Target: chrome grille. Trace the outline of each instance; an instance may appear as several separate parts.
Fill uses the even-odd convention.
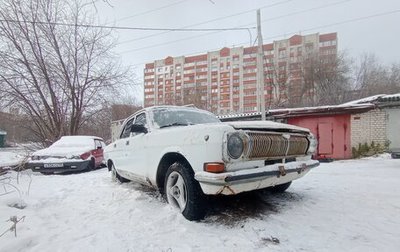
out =
[[[291,156],[298,156],[305,155],[307,151],[308,145],[308,141],[306,136],[286,134],[278,134],[258,132],[246,132],[249,137],[249,149],[246,157],[255,159],[262,158],[273,158]]]

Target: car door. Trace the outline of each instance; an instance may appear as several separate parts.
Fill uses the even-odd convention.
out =
[[[142,182],[146,181],[147,174],[146,163],[146,143],[147,133],[137,133],[131,132],[129,137],[125,139],[125,144],[127,152],[126,155],[126,170],[130,179],[135,180],[139,180]],[[145,112],[138,114],[135,118],[133,125],[143,125],[148,129],[147,121]]]
[[[108,150],[109,154],[109,158],[111,158],[114,165],[117,170],[122,173],[127,170],[128,162],[126,159],[128,155],[128,149],[127,151],[126,141],[129,137],[130,135],[131,127],[135,119],[135,117],[131,117],[124,125],[122,131],[119,137],[119,139],[112,143]]]

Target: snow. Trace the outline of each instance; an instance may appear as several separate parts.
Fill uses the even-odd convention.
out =
[[[24,158],[28,156],[28,150],[26,150],[22,148],[0,148],[0,167],[8,167],[17,165],[24,160]]]
[[[34,156],[45,156],[62,157],[66,157],[68,160],[74,156],[78,156],[86,152],[92,151],[95,147],[94,139],[98,139],[102,141],[102,139],[98,137],[92,136],[64,136],[47,148],[37,151],[32,154]]]
[[[221,197],[212,199],[209,215],[202,222],[189,222],[178,212],[166,203],[157,192],[132,183],[120,184],[111,182],[110,175],[106,169],[77,174],[46,176],[25,172],[20,174],[18,185],[15,179],[17,173],[9,173],[20,192],[0,196],[0,235],[11,226],[11,222],[5,222],[10,216],[25,217],[24,221],[17,224],[17,238],[9,231],[0,238],[0,251],[263,251],[397,251],[400,246],[400,203],[399,199],[400,189],[400,160],[383,156],[358,160],[337,161],[332,163],[323,163],[299,180],[294,182],[286,193],[279,195],[273,195],[266,193],[255,193],[243,194],[232,197]],[[27,207],[21,209],[11,207],[16,204]],[[0,195],[4,193],[0,187]]]
[[[395,98],[400,97],[400,93],[396,93],[398,94],[394,94],[382,96],[383,99],[388,98]]]
[[[51,146],[54,147],[89,147],[93,148],[94,146],[94,139],[100,139],[102,138],[91,136],[63,136],[58,141],[54,142]]]
[[[378,98],[387,96],[384,94],[378,94],[380,95],[369,96],[371,97],[366,97],[361,99],[355,100],[345,103],[341,104],[341,106],[349,106],[353,105],[358,104],[370,103],[375,101],[379,99]]]
[[[94,149],[94,142],[93,144],[92,142],[93,146],[73,147],[63,147],[51,146],[47,148],[37,151],[33,153],[33,156],[45,156],[62,157],[71,158],[74,156],[78,156],[86,152],[88,152]]]
[[[271,109],[267,110],[268,114],[276,115],[284,113],[289,113],[287,114],[298,112],[312,112],[325,111],[329,111],[337,109],[358,109],[371,108],[375,106],[371,103],[366,102],[364,103],[358,104],[358,99],[357,101],[336,105],[329,105],[310,107],[287,108],[273,109]],[[232,114],[216,116],[220,119],[234,118],[239,117],[256,116],[262,114],[259,112],[252,112],[250,113]]]

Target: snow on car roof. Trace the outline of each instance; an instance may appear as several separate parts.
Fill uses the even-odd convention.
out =
[[[79,135],[75,136],[63,136],[57,141],[52,145],[55,146],[71,147],[76,146],[84,146],[93,145],[93,140],[98,139],[98,140],[102,140],[102,138],[94,136],[86,136]]]
[[[124,125],[126,122],[136,115],[137,115],[143,112],[148,112],[159,109],[178,109],[183,110],[183,109],[201,112],[210,114],[214,114],[210,112],[205,110],[200,109],[191,105],[184,106],[168,105],[156,105],[158,106],[154,106],[146,107],[136,112],[124,119],[122,124]]]
[[[72,139],[76,140],[81,139],[100,139],[100,140],[103,138],[95,136],[78,135],[72,135],[74,136],[63,136],[59,139]]]

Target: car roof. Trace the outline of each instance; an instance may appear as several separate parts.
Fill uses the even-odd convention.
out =
[[[63,136],[59,139],[75,139],[73,138],[78,139],[91,139],[102,140],[102,141],[104,140],[100,137],[95,136],[79,135],[73,135],[71,136]]]
[[[153,106],[144,108],[143,110],[147,110],[148,111],[156,109],[164,109],[173,108],[180,109],[197,110],[202,110],[192,105],[183,106],[169,105],[159,105],[157,106]]]
[[[147,112],[152,111],[158,109],[178,109],[197,110],[203,110],[198,108],[193,105],[178,106],[174,105],[156,105],[158,106],[153,106],[142,108],[142,109],[137,111],[129,116],[125,119],[123,124],[124,124],[133,117],[143,112]],[[210,112],[206,111],[209,113],[212,113]]]

